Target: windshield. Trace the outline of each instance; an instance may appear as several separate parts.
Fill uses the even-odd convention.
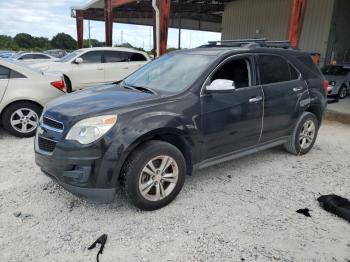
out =
[[[84,51],[81,50],[77,50],[73,52],[68,54],[57,61],[60,62],[68,62],[79,55]]]
[[[147,64],[124,80],[123,84],[132,87],[141,87],[150,89],[156,92],[177,93],[187,88],[194,83],[194,82],[204,71],[215,58],[214,56],[209,56],[193,54],[180,54],[174,53],[172,54],[165,55]]]
[[[326,75],[344,76],[345,76],[350,72],[350,68],[346,68],[341,66],[325,66],[322,70],[323,74]]]

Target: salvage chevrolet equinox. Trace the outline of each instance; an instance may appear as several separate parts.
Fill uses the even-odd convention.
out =
[[[43,172],[74,194],[97,202],[109,202],[113,200],[118,190],[122,189],[133,204],[142,210],[155,210],[168,204],[177,196],[183,186],[186,174],[191,175],[192,171],[277,146],[283,145],[288,152],[297,155],[306,154],[314,145],[325,109],[328,84],[308,54],[292,48],[285,42],[274,42],[257,39],[213,42],[195,49],[169,53],[147,64],[119,83],[78,91],[50,102],[43,111],[35,139],[36,162]]]

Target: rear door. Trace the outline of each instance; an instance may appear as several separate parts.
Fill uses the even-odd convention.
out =
[[[141,54],[137,53],[122,51],[114,51],[110,50],[104,52],[105,72],[105,82],[113,82],[121,80],[125,78],[135,71],[147,62],[147,60],[145,56]]]
[[[258,59],[259,75],[264,94],[264,116],[262,136],[260,142],[262,143],[280,138],[289,135],[294,127],[301,111],[301,107],[306,107],[309,102],[309,96],[307,86],[301,75],[293,65],[287,61],[284,57],[276,55],[259,55]]]
[[[85,53],[80,56],[83,60],[82,63],[78,64],[72,63],[72,69],[73,73],[70,80],[74,83],[74,88],[80,88],[94,85],[105,82],[104,71],[104,64],[102,63],[103,51],[90,51]]]
[[[113,82],[118,81],[123,79],[127,76],[129,75],[129,63],[128,58],[129,57],[125,56],[125,52],[115,51],[105,51],[104,54],[105,79],[106,82]]]
[[[10,73],[10,69],[6,67],[2,66],[0,66],[0,102],[1,102],[6,90],[9,83]]]

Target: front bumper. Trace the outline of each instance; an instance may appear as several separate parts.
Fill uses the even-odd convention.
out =
[[[121,154],[117,154],[118,150],[118,146],[113,143],[111,138],[106,137],[97,142],[87,146],[80,145],[76,142],[63,139],[57,139],[49,134],[53,133],[47,130],[44,132],[35,136],[35,158],[36,164],[40,167],[43,172],[63,187],[68,191],[78,196],[94,202],[105,203],[112,202],[118,189],[118,180],[121,167]],[[39,147],[39,137],[50,141],[54,141],[54,146],[48,147],[44,144],[45,147],[50,148],[49,152],[42,149],[42,143]],[[39,126],[38,130],[42,130],[43,128]]]

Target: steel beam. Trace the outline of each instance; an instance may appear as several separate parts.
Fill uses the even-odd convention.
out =
[[[290,42],[293,47],[298,47],[302,30],[304,17],[307,4],[307,0],[292,0],[291,11],[289,23],[288,34],[288,38]]]
[[[78,49],[84,48],[83,47],[83,33],[84,25],[83,27],[84,20],[82,11],[77,10],[76,13],[76,17],[77,35],[77,41]]]
[[[105,0],[104,16],[105,20],[105,46],[112,46],[112,42],[113,26],[113,15],[112,0]]]
[[[160,13],[160,18],[159,16],[160,21],[159,23],[160,29],[159,27],[160,33],[160,37],[159,56],[160,56],[166,53],[167,45],[168,31],[168,27],[170,12],[170,7],[171,1],[169,0],[158,0],[158,4]]]

